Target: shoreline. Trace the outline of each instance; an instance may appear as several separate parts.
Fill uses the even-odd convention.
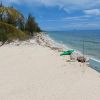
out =
[[[45,34],[44,33],[36,37],[37,39],[38,40],[37,43],[38,41],[40,45],[48,47],[52,49],[53,50],[57,50],[59,52],[64,51],[71,50],[74,48],[72,48],[68,46],[53,39],[47,34],[49,33]],[[87,55],[83,55],[81,51],[77,50],[73,49],[76,51],[74,51],[73,55],[72,53],[73,58],[77,59],[77,57],[84,57],[86,60],[87,63],[91,57]],[[37,38],[37,37],[38,37],[39,38]]]
[[[49,33],[41,32],[39,35],[37,32],[37,34],[34,38],[26,40],[27,41],[21,41],[17,40],[13,42],[9,43],[10,45],[18,45],[16,46],[25,45],[38,45],[38,44],[44,47],[48,47],[52,49],[53,50],[57,50],[58,52],[65,51],[72,49],[74,48],[71,47],[69,46],[59,42],[51,38],[48,34]],[[92,58],[100,61],[100,60],[94,57],[87,55],[83,55],[81,51],[77,50],[74,49],[75,51],[73,55],[74,58],[75,56],[75,59],[78,57],[82,56],[86,58],[87,63],[91,57]],[[8,43],[3,44],[6,45],[8,44]]]
[[[33,38],[29,39],[25,41],[22,41],[16,40],[10,43],[6,43],[2,46],[9,44],[7,45],[13,45],[20,46],[21,45],[26,46],[24,45],[29,46],[32,45],[30,46],[35,45],[40,45],[44,47],[48,47],[53,50],[55,50],[59,52],[70,50],[71,50],[74,48],[69,47],[69,46],[59,42],[51,38],[48,34],[49,33],[41,32],[40,34],[36,33],[36,36]],[[87,60],[85,61],[88,62],[90,58],[94,58],[87,55],[83,55],[81,51],[77,50],[74,49],[75,51],[72,56],[73,56],[73,58],[77,59],[77,57],[83,57]]]
[[[83,56],[88,60],[91,58],[95,59],[100,61],[100,59],[99,59],[95,57],[90,55],[85,55],[87,54],[83,55],[82,51],[75,49],[74,48],[69,46],[66,44],[62,43],[62,41],[60,42],[53,39],[52,38],[52,37],[49,36],[47,32],[47,36],[44,37],[47,37],[47,41],[49,39],[51,39],[51,40],[52,42],[53,40],[56,47],[58,43],[60,47],[63,45],[62,49],[63,47],[63,51],[64,49],[65,51],[70,49],[74,49],[76,54],[78,55],[76,56]]]
[[[98,46],[99,40],[97,44],[96,45],[96,40],[93,40],[93,42],[91,36],[90,39],[88,39],[84,37],[80,36],[79,33],[75,32],[77,33],[74,32],[73,34],[71,33],[65,32],[61,31],[63,32],[53,32],[55,33],[51,32],[48,32],[49,36],[55,40],[56,41],[60,43],[60,42],[64,44],[68,47],[74,49],[78,52],[82,54],[84,53],[84,55],[91,58],[96,58],[94,59],[100,60],[99,51],[99,44]],[[85,40],[84,45],[84,51],[83,48],[83,43],[82,39],[84,39]],[[75,34],[77,35],[79,35],[79,36],[80,37],[76,37]],[[86,35],[84,36],[89,36],[87,35]],[[76,41],[75,43],[73,42]],[[68,37],[67,35],[68,33]],[[75,35],[75,39],[74,37]],[[65,36],[67,37],[64,37]]]

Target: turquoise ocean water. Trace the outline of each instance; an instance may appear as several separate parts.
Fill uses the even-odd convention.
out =
[[[53,39],[58,42],[60,42],[76,50],[78,50],[85,54],[86,55],[88,55],[100,60],[100,30],[91,30],[93,31],[89,30],[85,31],[81,30],[82,31],[74,30],[72,31],[56,31],[48,32],[48,35]]]

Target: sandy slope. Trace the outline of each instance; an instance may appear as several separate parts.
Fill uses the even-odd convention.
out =
[[[81,64],[77,62],[65,62],[65,58],[59,56],[59,53],[51,50],[48,48],[42,47],[37,45],[35,46],[13,46],[5,45],[7,46],[2,46],[0,49],[0,100],[100,100],[100,74],[94,70],[90,68],[85,65],[84,66]]]

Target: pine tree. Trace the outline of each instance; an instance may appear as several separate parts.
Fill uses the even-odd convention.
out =
[[[29,15],[26,23],[26,27],[25,25],[27,31],[29,32],[29,35],[33,36],[33,32],[40,32],[41,30],[36,22],[34,17],[30,14]]]
[[[0,21],[2,21],[3,12],[2,8],[3,6],[2,1],[0,4]]]

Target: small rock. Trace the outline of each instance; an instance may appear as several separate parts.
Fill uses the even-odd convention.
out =
[[[77,61],[80,62],[84,63],[85,61],[86,63],[86,58],[82,56],[78,57],[77,56]]]

